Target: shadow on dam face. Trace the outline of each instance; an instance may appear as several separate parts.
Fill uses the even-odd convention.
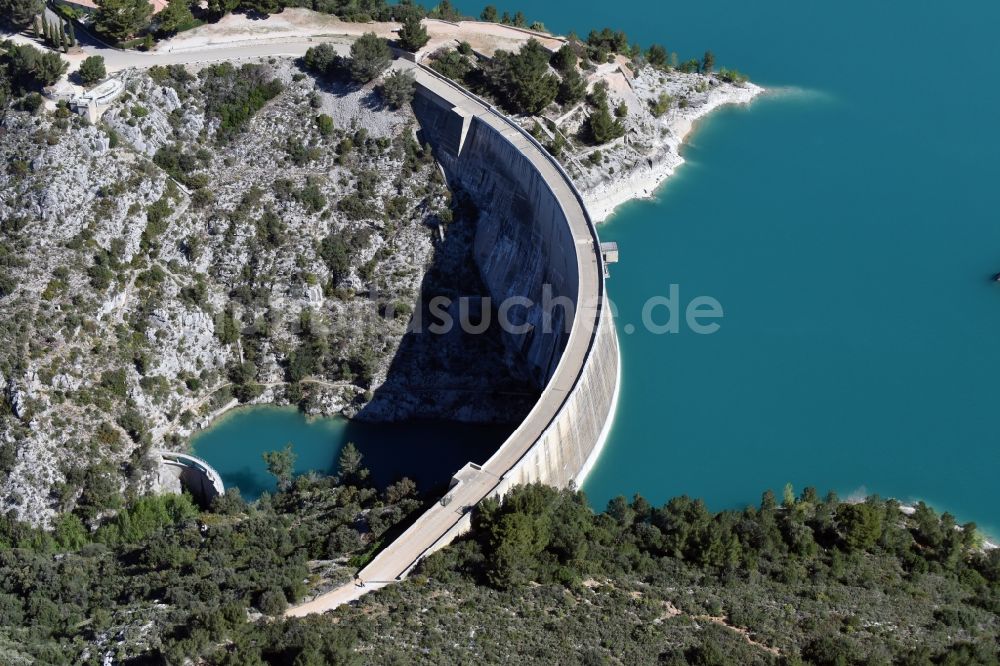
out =
[[[504,344],[498,316],[475,260],[474,244],[481,213],[475,203],[464,191],[453,191],[453,221],[446,225],[442,239],[434,228],[435,244],[432,263],[425,274],[410,325],[390,363],[386,379],[355,418],[364,421],[435,421],[446,427],[448,421],[508,426],[511,433],[533,407],[540,393],[532,378],[519,370],[524,368]],[[482,462],[499,447],[500,441],[487,448],[470,441],[468,458],[456,466],[454,460],[442,460],[442,481],[446,483],[457,468],[469,461]],[[431,325],[441,320],[430,306],[436,297],[445,297],[449,303],[447,314],[455,324],[446,332],[434,332]],[[482,332],[470,332],[460,325],[463,307],[472,325],[489,324]],[[424,455],[434,456],[433,449],[424,451]]]
[[[524,158],[487,127],[458,111],[418,95],[413,104],[419,124],[418,143],[432,148],[453,193],[453,220],[442,237],[437,234],[433,262],[425,275],[416,312],[389,369],[387,379],[359,414],[358,419],[442,419],[510,424],[510,433],[527,417],[556,368],[568,339],[570,314],[560,307],[546,314],[556,321],[542,327],[541,303],[545,286],[575,303],[578,289],[574,240],[555,198]],[[434,332],[432,325],[440,319],[430,306],[438,296],[446,298],[449,321],[480,324],[485,316],[490,324],[481,332],[471,332],[463,325],[454,325],[446,332]],[[533,306],[514,308],[501,317],[497,305],[512,297],[531,299]],[[502,321],[517,320],[527,330],[514,334]],[[479,454],[467,461],[483,464],[490,456]]]
[[[421,128],[421,139],[432,147],[453,189],[480,212],[471,242],[473,263],[477,267],[484,292],[498,304],[515,297],[531,303],[518,315],[523,331],[506,330],[499,332],[509,366],[540,392],[552,377],[566,347],[580,294],[577,243],[559,200],[534,163],[518,146],[471,110],[454,104],[421,87],[412,105]],[[546,307],[546,295],[569,302],[570,311],[563,307]]]

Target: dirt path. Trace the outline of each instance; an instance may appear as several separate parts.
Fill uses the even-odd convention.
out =
[[[300,8],[289,8],[264,20],[255,20],[241,14],[229,14],[217,22],[188,31],[159,44],[154,53],[161,54],[239,46],[347,36],[354,39],[369,31],[388,39],[395,39],[400,24],[391,22],[367,23],[345,22],[334,16]],[[558,49],[565,41],[561,38],[511,26],[474,21],[450,22],[425,18],[424,24],[431,39],[421,52],[430,53],[444,46],[466,41],[477,51],[490,55],[498,49],[515,50],[530,38],[535,38],[551,49]]]

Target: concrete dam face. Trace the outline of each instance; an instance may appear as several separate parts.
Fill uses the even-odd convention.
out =
[[[451,184],[467,193],[481,211],[475,234],[475,260],[495,306],[515,296],[533,304],[509,310],[511,324],[527,324],[525,333],[503,333],[504,344],[512,361],[543,391],[539,404],[526,419],[545,426],[526,455],[505,475],[503,485],[539,481],[560,486],[583,479],[601,445],[617,394],[619,364],[617,339],[606,303],[599,243],[593,226],[571,182],[555,161],[520,129],[464,91],[424,70],[425,76],[419,79],[414,109],[426,142],[430,143]],[[566,353],[572,343],[575,353]]]
[[[530,330],[523,334],[504,333],[504,343],[513,358],[538,389],[542,389],[551,377],[565,347],[572,322],[565,306],[548,308],[552,320],[545,322],[544,286],[549,285],[548,300],[558,303],[565,298],[572,308],[577,303],[580,289],[573,235],[557,200],[533,164],[512,144],[495,131],[492,126],[475,118],[463,125],[464,118],[450,108],[442,109],[431,96],[419,96],[414,104],[425,138],[431,144],[451,183],[470,195],[480,212],[475,239],[474,255],[481,274],[495,305],[510,297],[525,297],[534,304],[526,310],[521,307],[510,309],[510,320],[514,325],[529,324]]]

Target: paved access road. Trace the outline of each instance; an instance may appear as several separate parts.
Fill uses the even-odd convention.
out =
[[[299,37],[276,43],[253,43],[221,47],[207,47],[174,52],[168,50],[151,52],[122,51],[96,44],[83,45],[84,56],[97,55],[104,57],[107,71],[111,73],[132,67],[139,68],[147,68],[157,65],[199,65],[230,61],[234,62],[256,60],[269,57],[300,57],[312,46],[324,41],[333,43],[344,56],[348,53],[352,39],[346,36],[322,38]]]
[[[173,50],[169,41],[162,43],[155,51],[145,52],[112,48],[79,28],[76,34],[81,48],[80,52],[62,56],[70,63],[70,70],[75,70],[85,58],[94,55],[103,57],[109,74],[132,67],[144,69],[158,65],[200,65],[228,61],[253,60],[270,57],[298,57],[304,55],[308,48],[322,42],[332,42],[344,56],[349,52],[349,47],[355,37],[348,35],[311,36],[307,35],[290,36],[272,40],[252,39],[227,44],[186,47],[182,50]],[[40,49],[45,47],[32,38],[21,34],[0,33],[1,39],[13,39],[16,43],[29,44]],[[62,20],[50,9],[46,9],[46,18],[54,23]]]

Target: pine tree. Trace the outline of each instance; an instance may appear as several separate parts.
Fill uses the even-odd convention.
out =
[[[92,25],[97,32],[117,42],[122,42],[139,33],[148,26],[152,11],[152,7],[148,0],[96,0],[99,9],[95,12]]]
[[[285,445],[284,450],[272,451],[263,453],[263,457],[269,473],[273,475],[278,482],[279,487],[283,490],[287,489],[290,485],[294,474],[294,466],[297,456],[293,450],[293,446],[290,442]]]
[[[32,24],[33,35],[36,40],[40,40],[41,38],[42,29],[40,26],[41,18],[36,16]]]
[[[158,27],[159,33],[166,35],[174,34],[184,28],[189,27],[194,23],[194,18],[188,0],[169,0],[167,7],[157,15]]]
[[[64,26],[61,22],[59,26],[58,37],[58,41],[57,48],[63,50],[64,52],[68,50],[68,43]]]
[[[73,24],[67,21],[67,32],[69,39],[69,44],[72,48],[77,46],[77,41],[75,35],[75,29]]]
[[[601,145],[624,135],[625,129],[621,121],[613,118],[609,110],[607,103],[605,102],[598,107],[589,117],[586,124],[590,140],[593,145]]]
[[[702,73],[706,74],[710,74],[713,70],[715,65],[715,56],[711,50],[707,50],[703,56],[702,65]]]
[[[355,41],[350,50],[351,58],[349,67],[354,80],[361,83],[367,83],[378,77],[389,65],[391,61],[391,54],[386,40],[379,37],[374,33],[365,33],[362,37]]]
[[[20,30],[25,29],[34,22],[36,16],[43,12],[44,6],[41,0],[0,0],[0,16],[2,16],[3,22],[8,23]]]
[[[44,43],[49,44],[51,39],[50,34],[50,26],[48,21],[42,19],[42,28]]]
[[[351,483],[365,480],[369,475],[369,471],[362,466],[363,456],[354,443],[348,441],[344,446],[340,453],[338,461],[338,474],[340,483]]]
[[[415,52],[425,46],[429,40],[428,33],[417,16],[411,14],[403,23],[402,27],[398,33],[401,46],[408,51]]]
[[[586,82],[583,78],[576,70],[575,67],[565,75],[560,83],[557,95],[557,101],[564,105],[573,104],[582,100],[586,97]]]

